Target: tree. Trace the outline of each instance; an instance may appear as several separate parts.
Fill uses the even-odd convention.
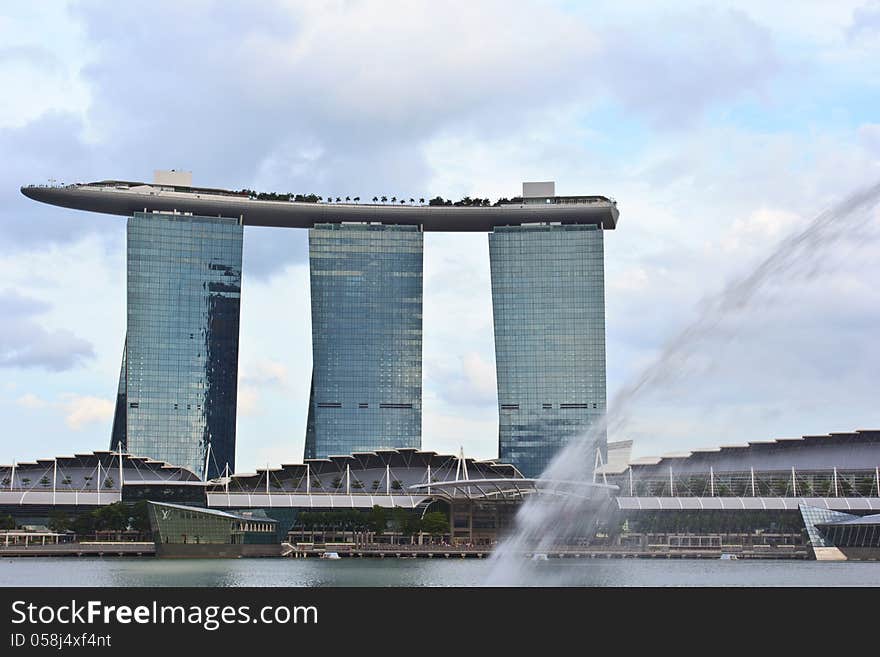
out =
[[[341,488],[342,480],[340,477],[335,477],[332,482],[332,488],[337,489]]]
[[[43,476],[39,481],[40,485],[44,487],[48,487],[51,483],[51,481],[48,477],[47,475],[43,475]]]
[[[346,196],[345,199],[346,202],[350,202],[351,200],[352,199],[348,196]]]
[[[372,199],[372,201],[375,203],[379,201],[377,200],[379,200],[377,196],[374,196]]]
[[[391,483],[391,488],[394,490],[401,490],[403,486],[402,487],[402,482],[398,480],[393,480]]]
[[[28,486],[30,484],[31,480],[30,478],[26,477],[24,478],[22,478],[21,481],[24,486]]]
[[[150,525],[147,501],[143,500],[134,504],[129,511],[130,515],[129,522],[131,529],[144,533],[149,532],[151,528]]]
[[[0,529],[7,530],[12,530],[16,528],[16,524],[13,518],[10,514],[4,516],[0,516]]]
[[[420,204],[424,204],[425,203],[425,199],[423,198],[419,198],[419,202]]]
[[[82,536],[93,532],[96,524],[95,516],[95,512],[81,514],[75,518],[71,525],[71,527],[76,534]]]
[[[387,514],[385,509],[377,505],[374,505],[369,514],[367,521],[368,526],[377,534],[382,534],[387,525]]]
[[[388,200],[387,196],[384,196],[384,194],[381,198],[382,203],[388,202],[386,201]]]
[[[58,510],[52,510],[49,514],[47,527],[52,531],[57,532],[63,532],[68,530],[71,525],[71,521],[69,517],[65,512]]]
[[[337,204],[339,202],[341,202],[341,198],[337,196],[335,200],[336,200]]]
[[[434,536],[440,536],[449,533],[449,520],[445,513],[438,511],[425,514],[421,524],[423,531]]]
[[[357,196],[353,199],[355,203],[356,203],[360,202],[360,198],[361,197]]]
[[[94,519],[94,528],[97,530],[116,530],[120,531],[128,528],[129,520],[129,511],[128,506],[121,502],[117,502],[99,508],[92,512]]]
[[[413,198],[410,198],[409,201],[410,204],[413,204],[415,202]]]
[[[391,199],[391,203],[395,203],[397,201],[397,197],[396,196],[392,196]],[[384,196],[383,199],[384,201]]]
[[[392,511],[392,524],[397,532],[403,534],[407,534],[409,516],[410,514],[402,507],[395,507]]]

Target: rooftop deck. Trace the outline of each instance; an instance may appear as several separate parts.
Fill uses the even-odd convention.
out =
[[[537,204],[534,199],[492,206],[468,206],[394,205],[378,203],[322,203],[255,199],[238,192],[207,188],[186,188],[125,181],[103,181],[90,183],[61,186],[24,186],[20,191],[29,198],[55,206],[130,217],[134,212],[172,212],[202,216],[240,217],[245,226],[308,228],[320,223],[367,222],[421,226],[426,231],[463,232],[488,232],[497,226],[517,225],[535,223],[592,224],[607,229],[615,229],[619,214],[615,202],[603,196],[553,196]]]

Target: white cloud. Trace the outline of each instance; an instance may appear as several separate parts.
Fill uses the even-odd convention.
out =
[[[258,390],[250,386],[241,385],[238,390],[238,396],[237,394],[238,404],[237,409],[239,414],[246,416],[254,415],[260,412],[259,395]]]
[[[113,418],[115,407],[114,402],[108,399],[72,394],[67,394],[59,404],[65,413],[65,422],[72,430],[77,431],[92,423],[107,423]]]
[[[115,405],[112,400],[91,396],[80,395],[75,393],[62,393],[57,400],[52,401],[42,398],[32,393],[27,393],[14,400],[17,405],[30,411],[44,411],[49,410],[63,416],[65,424],[70,430],[79,431],[94,423],[107,424],[114,416]]]
[[[43,399],[32,393],[26,393],[15,400],[16,404],[24,408],[31,410],[37,410],[50,406],[50,403]]]

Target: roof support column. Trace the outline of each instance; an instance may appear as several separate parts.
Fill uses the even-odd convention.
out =
[[[57,456],[53,462],[53,507],[56,503],[56,493],[57,487],[56,489],[57,473]]]
[[[306,463],[306,491],[307,495],[311,495],[311,489],[310,468],[310,464]]]
[[[756,491],[755,478],[754,467],[751,467],[750,470],[751,487],[752,493],[752,497],[756,497]]]
[[[833,488],[834,496],[837,497],[839,496],[838,487],[838,477],[837,468],[836,465],[833,469]]]
[[[880,497],[880,467],[875,467],[875,477],[877,493],[878,497]]]
[[[792,494],[793,498],[798,496],[797,492],[796,475],[794,466],[793,465],[791,470],[792,480]]]
[[[712,466],[710,466],[710,496],[713,497],[715,496],[714,475],[714,470]]]

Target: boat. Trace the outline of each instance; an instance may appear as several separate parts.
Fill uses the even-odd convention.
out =
[[[337,560],[341,558],[338,552],[330,551],[332,552],[323,552],[320,558],[325,559]]]
[[[532,555],[532,561],[544,561],[548,560],[548,555],[545,553],[536,553]]]
[[[722,560],[736,560],[739,558],[738,555],[730,553],[722,553],[719,558]]]

